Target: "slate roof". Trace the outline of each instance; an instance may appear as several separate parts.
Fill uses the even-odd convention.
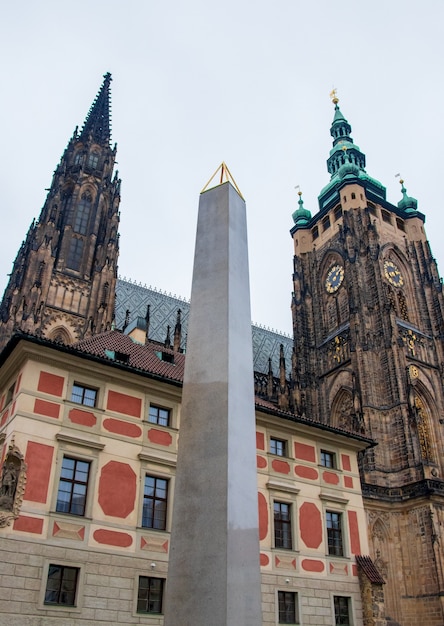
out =
[[[175,295],[159,291],[145,285],[137,284],[126,279],[119,278],[117,282],[116,293],[115,315],[117,328],[122,328],[125,322],[126,310],[130,311],[129,322],[139,317],[145,318],[148,304],[150,307],[149,339],[164,343],[168,324],[173,331],[176,322],[177,310],[181,308],[182,340],[181,348],[185,350],[190,302]],[[253,360],[253,367],[256,372],[268,373],[268,359],[271,358],[273,372],[276,377],[279,373],[280,344],[283,344],[286,363],[287,377],[291,370],[291,358],[293,346],[293,341],[291,337],[282,333],[252,324]]]
[[[356,561],[358,565],[362,570],[369,580],[371,582],[375,584],[385,584],[385,582],[379,571],[369,556],[356,555]]]

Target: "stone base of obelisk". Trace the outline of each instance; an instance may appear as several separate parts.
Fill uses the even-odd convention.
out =
[[[258,626],[262,625],[260,582],[253,371],[246,218],[245,203],[229,182],[201,194],[199,208],[180,430],[172,531],[165,606],[165,626]]]

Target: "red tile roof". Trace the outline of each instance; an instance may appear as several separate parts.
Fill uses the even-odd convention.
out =
[[[134,342],[130,337],[117,330],[112,330],[80,341],[72,347],[81,352],[94,355],[112,361],[124,363],[133,368],[161,376],[168,379],[181,382],[183,379],[185,355],[174,351],[157,342],[149,342],[145,345]],[[112,357],[109,352],[117,352],[128,356],[128,361]],[[169,355],[173,358],[173,363],[162,359],[162,353]]]

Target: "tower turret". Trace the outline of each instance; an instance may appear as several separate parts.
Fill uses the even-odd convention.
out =
[[[54,173],[51,185],[38,221],[32,224],[14,262],[13,269],[0,308],[0,347],[3,347],[15,329],[70,343],[90,334],[110,328],[114,312],[115,288],[117,273],[120,182],[117,172],[113,175],[117,146],[110,147],[110,90],[111,76],[108,72],[86,118],[81,132],[76,128]]]

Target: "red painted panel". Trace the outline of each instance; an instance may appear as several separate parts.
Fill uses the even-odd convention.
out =
[[[294,470],[296,475],[302,478],[314,480],[317,480],[319,476],[318,471],[314,468],[301,465],[297,465]]]
[[[352,575],[354,576],[358,576],[358,569],[356,564],[352,564]]]
[[[295,457],[299,459],[311,462],[316,462],[316,452],[315,447],[310,445],[298,442],[295,442]]]
[[[269,558],[266,554],[260,553],[260,565],[263,566],[267,566],[269,563]]]
[[[359,555],[361,554],[360,542],[359,529],[356,511],[348,511],[348,517],[350,533],[350,545],[352,554]]]
[[[59,418],[60,405],[54,403],[39,399],[35,399],[34,408],[34,413],[42,415],[53,418]]]
[[[344,486],[347,488],[353,488],[353,478],[348,476],[344,476]]]
[[[265,450],[265,440],[264,433],[258,432],[256,432],[256,448],[261,450]]]
[[[61,397],[63,393],[64,377],[52,374],[52,373],[41,371],[40,375],[37,389],[42,392]]]
[[[7,409],[4,413],[1,420],[0,426],[3,426],[6,422],[8,418],[9,414],[9,409]]]
[[[301,537],[303,541],[308,548],[318,548],[322,541],[322,522],[321,513],[317,506],[314,503],[304,502],[300,508],[299,513],[299,522]]]
[[[24,499],[36,502],[45,503],[47,498],[47,494],[51,470],[54,448],[47,445],[28,441],[25,459],[27,466],[27,478]]]
[[[290,466],[288,462],[280,460],[281,459],[274,459],[272,462],[272,468],[277,472],[285,474],[289,474],[290,472]]]
[[[258,502],[259,524],[259,536],[260,540],[264,540],[267,536],[268,532],[268,506],[267,501],[265,497],[262,493],[258,493]]]
[[[267,460],[263,457],[259,455],[257,455],[257,467],[262,469],[267,467]]]
[[[22,376],[22,374],[20,373],[17,379],[17,381],[15,387],[15,394],[17,394],[20,388]],[[1,411],[1,407],[0,409]]]
[[[136,397],[114,391],[109,391],[108,398],[107,408],[111,410],[135,417],[140,417],[142,403],[141,399]]]
[[[109,461],[102,469],[99,484],[99,489],[98,500],[103,512],[107,515],[113,516],[121,518],[125,518],[134,510],[136,493],[136,475],[132,468],[127,464],[115,461]]]
[[[113,531],[105,529],[94,530],[93,536],[95,540],[99,543],[109,545],[121,547],[128,547],[132,545],[133,541],[132,537],[129,534],[121,532]]]
[[[342,464],[342,466],[343,470],[347,471],[351,471],[351,461],[349,455],[343,454],[341,454]]]
[[[16,405],[16,401],[15,400],[12,404],[11,409],[11,414],[12,416],[15,412]]]
[[[111,418],[104,419],[103,425],[106,430],[110,432],[125,436],[130,437],[136,438],[142,436],[142,429],[138,425]]]
[[[303,559],[301,563],[302,569],[309,572],[317,572],[319,573],[324,571],[324,564],[322,561],[309,559]]]
[[[172,437],[169,433],[165,431],[161,431],[157,429],[151,428],[148,432],[148,438],[151,443],[153,443],[166,446],[170,446],[172,443]]]
[[[97,421],[95,416],[92,412],[86,411],[79,409],[71,409],[68,416],[70,421],[73,423],[85,426],[91,427],[95,426]]]
[[[33,533],[37,534],[41,534],[43,529],[43,519],[20,515],[14,522],[13,526],[14,530]]]
[[[323,480],[327,483],[336,485],[339,484],[339,478],[337,474],[330,472],[324,471],[322,475]]]

